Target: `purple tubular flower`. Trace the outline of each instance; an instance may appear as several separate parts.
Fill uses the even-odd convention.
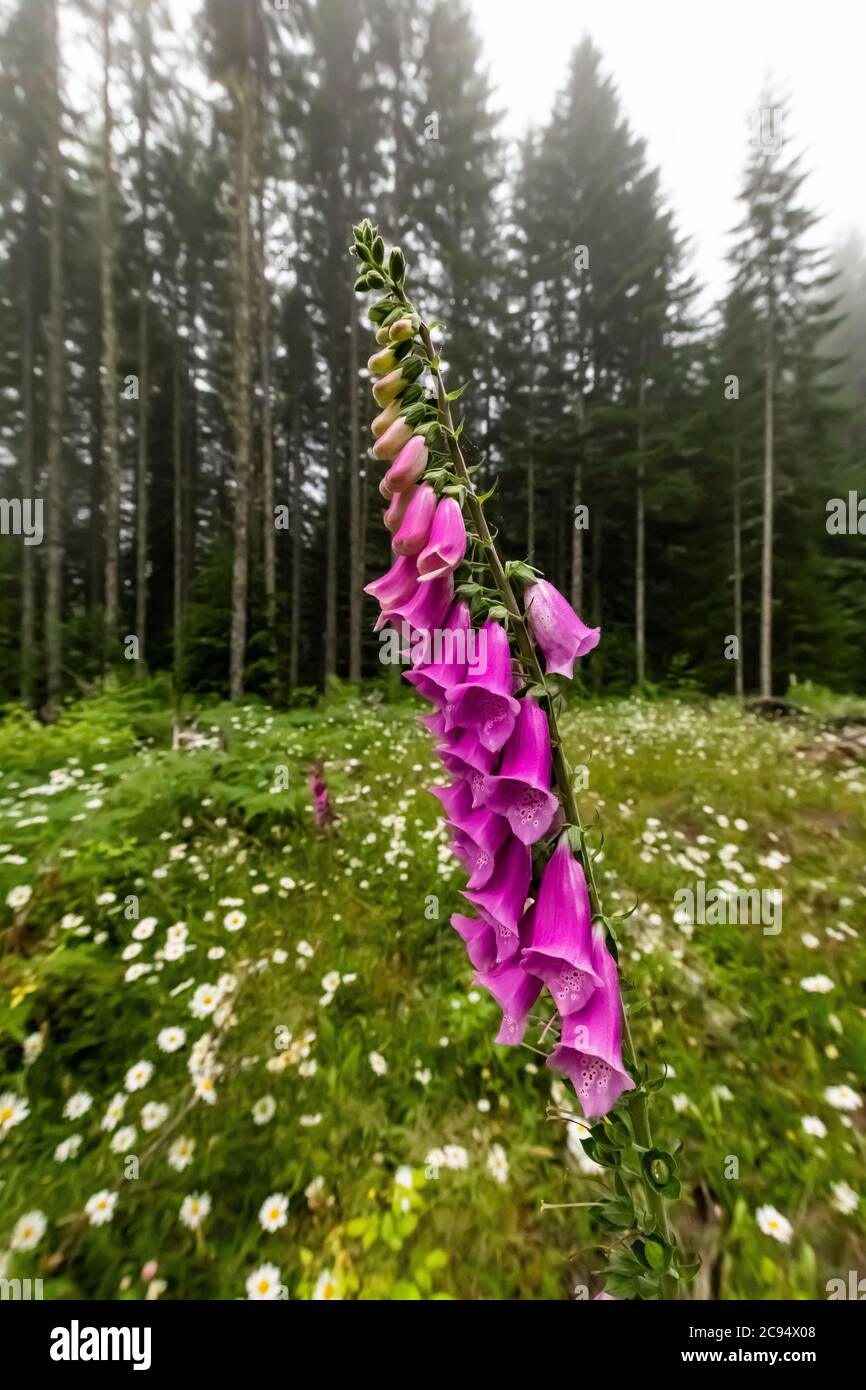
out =
[[[392,543],[393,552],[397,555],[417,555],[427,543],[436,509],[436,498],[432,488],[427,484],[422,484],[415,489]],[[405,496],[406,492],[397,494],[398,497]]]
[[[623,1068],[621,1052],[622,1011],[616,966],[605,944],[599,941],[596,951],[596,968],[601,978],[601,987],[594,990],[584,1008],[563,1018],[560,1044],[549,1056],[548,1065],[571,1080],[586,1119],[594,1119],[608,1113],[624,1091],[633,1090],[635,1084]]]
[[[440,628],[454,600],[453,580],[450,574],[428,585],[418,585],[414,596],[407,605],[401,609],[400,616],[414,631],[428,633]]]
[[[415,434],[401,450],[381,480],[379,487],[380,493],[388,498],[418,482],[426,470],[428,459],[428,450],[422,436]]]
[[[414,485],[394,494],[384,514],[383,520],[387,529],[393,533],[397,532],[402,524],[407,511],[419,488]]]
[[[449,731],[445,742],[437,747],[437,751],[446,769],[455,776],[465,779],[471,793],[473,809],[481,806],[486,776],[491,770],[497,755],[482,746],[476,734],[470,730]],[[444,718],[447,726],[447,708]]]
[[[469,874],[467,887],[473,891],[487,887],[495,869],[497,853],[509,834],[509,827],[504,819],[482,808],[473,811],[452,802],[453,814],[449,814],[448,825],[456,832],[456,838],[451,847],[465,865]]]
[[[572,679],[574,660],[585,655],[597,646],[600,638],[600,628],[590,628],[585,625],[561,593],[546,580],[538,579],[528,588],[525,603],[526,616],[534,636],[544,655],[547,674],[560,674]]]
[[[464,941],[470,961],[477,971],[486,971],[492,969],[496,963],[496,929],[486,920],[455,913],[451,918],[451,924]]]
[[[467,543],[466,530],[460,506],[454,498],[446,497],[438,502],[428,541],[418,558],[419,580],[427,582],[444,574],[452,572],[465,557]]]
[[[493,752],[499,751],[510,736],[519,710],[519,702],[513,696],[514,683],[509,642],[506,632],[500,624],[488,620],[482,629],[485,645],[485,659],[467,671],[466,680],[447,691],[446,723],[448,728],[460,727],[474,729],[484,747]]]
[[[522,958],[525,968],[542,979],[550,991],[563,1019],[581,1009],[601,982],[595,966],[590,906],[583,869],[573,855],[563,836],[544,870],[530,926],[526,933]]]
[[[495,1040],[500,1045],[518,1045],[523,1041],[529,1012],[535,1003],[543,987],[542,981],[528,974],[519,963],[510,959],[492,970],[476,974],[475,982],[486,988],[503,1010],[503,1016],[499,1032]]]
[[[470,610],[464,601],[458,600],[454,604],[447,617],[444,627],[435,633],[417,659],[413,653],[413,670],[404,673],[406,681],[414,685],[423,697],[438,705],[444,703],[446,689],[464,681],[467,673],[466,653],[468,648],[467,635],[471,629]]]
[[[385,610],[409,601],[414,594],[417,587],[417,566],[414,556],[399,556],[384,575],[365,586],[364,592],[378,601],[381,608]]]
[[[529,849],[514,837],[509,837],[496,854],[494,869],[487,886],[480,890],[463,890],[463,896],[497,925],[497,965],[515,955],[520,947],[518,927],[524,913],[531,877],[531,857]]]
[[[490,809],[507,818],[515,835],[526,844],[532,844],[548,833],[560,808],[559,800],[550,789],[551,763],[552,758],[547,717],[530,695],[520,701],[520,710],[511,735],[505,746],[498,775],[487,777],[482,795],[484,802]]]

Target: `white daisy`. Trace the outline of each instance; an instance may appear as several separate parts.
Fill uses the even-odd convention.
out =
[[[142,1129],[146,1132],[150,1132],[162,1125],[169,1115],[169,1105],[164,1103],[150,1102],[141,1107],[141,1121]]]
[[[101,1128],[109,1132],[113,1131],[123,1116],[127,1097],[123,1092],[118,1092],[113,1097],[101,1122]]]
[[[125,1078],[125,1087],[128,1092],[133,1092],[143,1088],[152,1077],[154,1070],[153,1064],[146,1060],[137,1063],[127,1071]]]
[[[276,1102],[272,1096],[266,1095],[258,1100],[254,1105],[252,1109],[252,1118],[257,1125],[263,1125],[269,1122],[272,1118],[276,1109]]]
[[[60,1142],[55,1148],[53,1158],[58,1162],[64,1162],[76,1155],[82,1143],[82,1136],[75,1134]]]
[[[246,1281],[247,1296],[249,1300],[260,1301],[273,1301],[279,1299],[281,1290],[280,1279],[280,1270],[272,1264],[266,1263],[251,1272]]]
[[[245,925],[246,917],[242,911],[236,909],[227,913],[223,920],[223,924],[227,931],[235,932],[239,930]]]
[[[185,1045],[186,1037],[185,1029],[178,1027],[166,1027],[161,1030],[157,1037],[157,1044],[160,1050],[169,1053],[175,1052]]]
[[[856,1210],[859,1204],[859,1194],[845,1182],[837,1182],[832,1184],[832,1205],[843,1214],[850,1214]]]
[[[267,1197],[260,1208],[259,1215],[259,1221],[263,1229],[272,1234],[287,1224],[287,1217],[288,1199],[285,1195],[278,1193]]]
[[[793,1235],[793,1227],[789,1221],[771,1205],[765,1205],[758,1208],[755,1214],[756,1220],[762,1232],[772,1237],[783,1244],[789,1244]]]
[[[491,1146],[487,1161],[487,1167],[492,1176],[501,1184],[507,1183],[509,1168],[507,1157],[504,1149],[500,1144],[496,1143]]]
[[[194,1017],[201,1019],[211,1015],[221,1000],[222,995],[218,987],[211,984],[203,984],[197,988],[190,1001],[189,1008]]]
[[[6,900],[7,905],[13,909],[18,909],[26,905],[29,901],[32,895],[32,888],[28,885],[19,885],[11,889],[7,895]]]
[[[195,1079],[194,1088],[194,1092],[197,1098],[202,1100],[208,1104],[215,1104],[217,1095],[214,1078],[212,1075],[206,1073],[200,1075]]]
[[[5,1092],[0,1097],[0,1135],[4,1134],[13,1127],[23,1122],[29,1116],[29,1102],[24,1098],[19,1096],[13,1092]]]
[[[192,1161],[195,1148],[195,1141],[182,1135],[170,1147],[168,1154],[168,1164],[177,1171],[182,1172]]]
[[[114,1210],[117,1200],[117,1193],[106,1190],[101,1190],[89,1198],[85,1206],[85,1212],[89,1219],[91,1225],[101,1225],[109,1223],[112,1219]]]
[[[859,1109],[862,1105],[862,1098],[853,1089],[846,1085],[827,1087],[824,1092],[824,1096],[827,1102],[836,1109],[844,1111],[853,1111]]]
[[[448,1169],[457,1171],[468,1169],[468,1153],[466,1149],[458,1145],[445,1145],[443,1151],[445,1165]]]
[[[412,1190],[414,1186],[413,1172],[410,1166],[403,1165],[397,1169],[394,1179],[395,1185],[400,1188],[408,1190]]]
[[[80,1118],[92,1107],[93,1097],[87,1092],[83,1090],[72,1095],[66,1103],[63,1112],[64,1118],[75,1120]]]
[[[137,1133],[135,1126],[130,1125],[126,1125],[117,1130],[113,1136],[110,1145],[113,1152],[120,1154],[125,1154],[130,1153],[135,1142]]]
[[[317,1301],[329,1300],[327,1301],[340,1300],[342,1296],[339,1291],[339,1287],[331,1270],[325,1270],[320,1275],[312,1295],[312,1300]]]
[[[22,1252],[33,1250],[42,1238],[47,1227],[46,1216],[40,1210],[34,1210],[23,1215],[16,1224],[11,1235],[10,1246],[13,1251]]]
[[[211,1199],[208,1193],[194,1193],[185,1197],[180,1207],[180,1220],[183,1225],[192,1230],[199,1228],[211,1210]]]
[[[834,983],[828,976],[821,974],[808,977],[801,979],[800,986],[805,992],[822,993],[829,993],[834,987]]]
[[[387,1073],[388,1067],[385,1059],[379,1052],[371,1051],[368,1058],[369,1063],[374,1072],[378,1076],[383,1076]]]
[[[827,1129],[821,1118],[814,1116],[803,1116],[801,1122],[803,1130],[808,1135],[820,1138],[825,1138],[827,1134]]]

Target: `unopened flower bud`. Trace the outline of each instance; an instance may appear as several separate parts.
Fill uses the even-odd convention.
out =
[[[389,331],[391,341],[399,343],[410,339],[415,336],[419,326],[419,321],[415,315],[397,319],[391,325]]]
[[[400,416],[401,403],[400,399],[395,399],[372,421],[371,428],[374,438],[379,438]]]
[[[388,347],[372,355],[368,360],[367,366],[372,375],[379,377],[385,376],[397,366],[398,360],[394,353],[392,348]]]
[[[380,460],[393,460],[412,437],[413,429],[404,419],[398,418],[377,440],[372,450],[374,457]]]
[[[384,407],[394,400],[408,386],[408,381],[404,376],[402,370],[398,368],[377,380],[372,390],[373,397],[378,405]]]

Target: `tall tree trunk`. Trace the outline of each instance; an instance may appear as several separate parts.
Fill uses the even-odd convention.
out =
[[[100,272],[102,327],[102,375],[105,517],[105,641],[107,658],[113,653],[118,636],[119,594],[120,473],[117,356],[117,333],[114,296],[114,262],[115,244],[113,194],[112,139],[113,120],[110,100],[111,40],[112,0],[103,0],[102,23],[103,47],[103,71],[102,92],[103,122],[101,156],[100,216]]]
[[[772,615],[773,591],[774,499],[774,307],[771,293],[768,306],[766,346],[764,405],[764,458],[760,638],[760,693],[764,698],[772,695]]]
[[[636,682],[639,690],[644,687],[646,676],[646,564],[645,560],[646,530],[645,465],[643,455],[645,439],[644,417],[645,397],[645,380],[641,366],[638,397],[637,449],[638,455],[636,487],[635,586],[635,630]]]
[[[135,630],[139,643],[140,673],[146,670],[148,551],[149,520],[148,459],[149,387],[148,300],[150,289],[150,271],[147,242],[149,195],[148,140],[150,115],[151,51],[151,32],[149,20],[149,0],[139,0],[138,39],[141,51],[142,70],[140,92],[138,159],[140,186],[141,219],[139,245],[138,351],[139,390],[136,493],[136,547]]]
[[[528,440],[526,540],[527,560],[532,563],[535,549],[536,475],[535,440],[535,420],[536,356],[534,348],[534,307],[532,289],[527,291],[526,304],[526,320],[529,332],[530,381],[527,408],[527,434]]]
[[[62,226],[61,112],[57,0],[49,0],[46,13],[49,30],[50,75],[48,84],[49,120],[49,285],[47,385],[47,564],[45,610],[47,673],[47,703],[55,708],[62,694],[62,642],[61,629],[64,550],[62,452],[63,426],[64,358]]]
[[[577,509],[583,502],[584,455],[585,439],[585,408],[583,374],[581,370],[578,387],[577,408],[578,430],[578,447],[579,451],[573,479],[572,516],[571,594],[572,607],[579,613],[583,610],[584,531],[577,524]]]
[[[262,88],[260,84],[256,92],[253,183],[256,207],[256,230],[254,241],[261,398],[261,517],[266,620],[271,644],[275,647],[276,595],[276,539],[274,505],[274,487],[273,409],[271,375],[270,306],[270,288],[266,273],[267,222],[266,216],[263,131],[266,115]]]
[[[354,291],[351,291],[349,306],[348,367],[349,417],[349,680],[357,683],[361,678],[361,644],[363,565],[361,543],[360,415],[358,381],[358,318]]]
[[[737,642],[737,658],[735,662],[735,693],[738,698],[742,698],[744,693],[743,650],[743,602],[742,543],[742,504],[740,470],[740,448],[739,441],[735,439],[733,462],[733,577],[734,599],[734,632]]]
[[[251,431],[250,229],[251,141],[250,63],[249,44],[244,44],[244,67],[233,83],[235,127],[235,190],[236,206],[234,288],[234,418],[235,448],[234,549],[232,576],[230,655],[230,699],[237,700],[243,695],[246,639],[249,544]]]
[[[591,625],[599,628],[602,624],[603,603],[602,598],[602,563],[603,517],[597,505],[593,505],[593,521],[591,555]],[[600,689],[603,666],[603,652],[600,661],[598,652],[591,666],[593,689]]]
[[[302,537],[302,521],[301,512],[302,502],[300,449],[301,445],[301,420],[300,397],[297,371],[292,372],[292,405],[290,442],[291,496],[291,537],[292,543],[290,593],[290,649],[289,680],[291,688],[296,688],[299,680],[301,601]]]
[[[324,674],[325,684],[337,671],[337,592],[338,588],[337,507],[338,480],[337,437],[338,420],[337,407],[338,373],[337,368],[336,296],[332,291],[329,297],[329,369],[329,395],[327,421],[328,448],[326,500],[326,585],[325,608]]]
[[[172,381],[172,455],[173,477],[173,661],[175,689],[179,696],[184,683],[184,533],[185,529],[184,464],[182,443],[181,351],[180,338],[176,333],[173,342]]]
[[[23,247],[21,342],[21,410],[22,416],[20,470],[22,497],[33,500],[35,495],[33,365],[34,359],[33,251],[35,235],[34,200],[32,190],[28,187],[25,226],[25,243]],[[23,705],[33,708],[35,693],[34,677],[35,635],[35,571],[33,547],[22,545],[22,562],[20,636],[20,695]]]

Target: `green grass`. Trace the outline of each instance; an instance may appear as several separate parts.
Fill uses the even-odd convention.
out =
[[[0,1253],[22,1214],[41,1211],[48,1226],[34,1250],[0,1255],[7,1277],[43,1277],[46,1297],[143,1298],[142,1266],[155,1259],[163,1298],[243,1298],[249,1273],[267,1264],[289,1298],[332,1290],[346,1297],[558,1298],[599,1289],[603,1239],[584,1209],[541,1211],[541,1203],[590,1202],[607,1181],[545,1110],[556,1082],[535,1050],[496,1048],[497,1008],[473,987],[471,969],[447,919],[460,904],[461,873],[447,853],[428,784],[441,775],[414,705],[337,700],[318,710],[212,707],[200,716],[218,747],[172,753],[170,713],[156,688],[112,690],[73,708],[50,730],[11,712],[0,727],[0,904],[21,884],[33,895],[6,915],[0,938],[0,1090],[27,1099],[29,1115],[0,1138]],[[862,1181],[864,1110],[835,1108],[826,1088],[861,1085],[866,1063],[863,842],[866,771],[828,743],[816,721],[769,723],[744,714],[732,703],[625,702],[572,708],[564,720],[570,760],[590,768],[585,813],[598,812],[605,839],[600,867],[609,911],[638,906],[619,931],[640,1060],[669,1078],[652,1103],[657,1140],[682,1145],[679,1235],[705,1262],[692,1294],[720,1298],[824,1298],[826,1281],[858,1266],[866,1233],[863,1204],[843,1213],[836,1184]],[[782,892],[782,931],[765,936],[760,925],[678,926],[673,895],[697,875]],[[321,759],[340,818],[334,835],[314,830],[304,773]],[[204,1034],[218,1042],[215,1104],[195,1099],[189,1066],[192,1045]],[[101,1127],[109,1102],[139,1059],[156,1068],[112,1132]],[[103,1190],[118,1192],[111,1222],[94,1226],[81,1216],[87,1199]],[[218,1013],[197,1020],[189,1004],[199,986],[225,984]],[[755,1212],[772,1205],[794,1228],[787,1245],[761,1230]],[[211,1211],[196,1231],[178,1219],[185,1196],[208,1193]],[[270,1194],[288,1198],[285,1224],[266,1232],[258,1214]],[[179,1136],[195,1141],[191,1162],[178,1172],[167,1158]],[[185,955],[163,959],[168,928],[185,923]],[[162,1052],[156,1036],[170,1026],[185,1029],[185,1045]],[[446,1145],[465,1150],[465,1167],[428,1163]],[[80,1119],[64,1118],[64,1106],[81,1090],[93,1099]],[[158,1128],[142,1131],[142,1105],[168,1107]],[[57,1145],[80,1134],[78,1154],[58,1162]],[[274,1116],[257,1125],[252,1107],[270,1095]],[[814,975],[834,982],[825,994],[801,988]],[[134,944],[135,909],[154,933]],[[803,1130],[805,1116],[822,1121],[822,1138]],[[234,933],[222,924],[232,910],[246,918]]]

